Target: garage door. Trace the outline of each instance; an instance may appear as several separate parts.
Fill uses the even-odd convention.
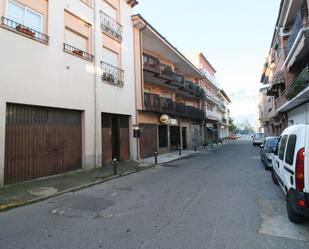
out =
[[[13,104],[7,104],[6,121],[5,152],[5,184],[9,184],[62,173],[82,168],[82,141],[81,118],[81,112],[77,111]]]
[[[157,125],[151,124],[140,124],[141,135],[140,140],[140,146],[141,158],[145,158],[150,157],[154,155],[154,152],[158,151],[157,138]]]

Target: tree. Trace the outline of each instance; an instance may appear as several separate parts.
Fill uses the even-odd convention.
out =
[[[229,130],[231,133],[235,133],[237,129],[237,127],[234,123],[234,121],[230,116],[229,121],[229,126],[230,124],[229,129]]]

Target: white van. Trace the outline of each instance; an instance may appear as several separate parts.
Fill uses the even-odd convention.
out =
[[[272,179],[275,184],[279,184],[287,196],[287,206],[288,218],[294,223],[299,223],[303,222],[305,217],[309,217],[309,139],[309,124],[301,124],[289,127],[284,130],[280,137],[277,148],[274,151],[272,174]]]

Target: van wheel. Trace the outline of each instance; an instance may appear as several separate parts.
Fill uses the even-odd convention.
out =
[[[304,222],[304,217],[301,215],[295,212],[292,208],[291,202],[292,200],[288,197],[290,196],[288,193],[287,198],[287,211],[289,220],[293,223],[299,224]]]
[[[275,174],[274,169],[271,170],[271,174],[272,182],[276,185],[278,185],[278,180],[276,178]]]

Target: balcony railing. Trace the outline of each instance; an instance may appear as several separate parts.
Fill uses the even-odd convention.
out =
[[[295,97],[307,87],[308,87],[309,83],[309,67],[307,66],[298,76],[293,83],[287,90],[285,95],[286,99],[290,100],[294,98]]]
[[[92,61],[94,60],[94,56],[93,55],[79,49],[72,46],[68,44],[64,43],[63,46],[63,50],[77,56],[87,60]]]
[[[159,64],[160,70],[160,77],[168,80],[172,80],[173,78],[173,71],[171,66],[161,63]]]
[[[176,73],[173,73],[173,78],[171,82],[169,83],[172,85],[180,88],[184,88],[185,86],[185,81],[184,76]]]
[[[159,59],[153,56],[145,54],[143,54],[143,62],[144,68],[145,70],[153,72],[159,74],[160,72],[160,63]]]
[[[111,35],[120,40],[122,40],[122,37],[123,29],[122,25],[102,11],[100,13],[101,25],[101,29]]]
[[[295,21],[292,27],[291,32],[286,44],[285,50],[285,54],[287,57],[290,51],[300,31],[303,27],[307,27],[309,23],[308,22],[308,9],[302,9],[297,12],[297,13]]]
[[[49,41],[49,36],[42,33],[26,26],[14,21],[9,19],[5,17],[1,17],[1,25],[6,28],[8,29],[24,35],[35,40],[42,42],[47,44]]]
[[[179,116],[191,119],[204,120],[205,116],[205,114],[204,110],[194,107],[185,105],[184,103],[174,102],[170,99],[161,97],[157,94],[145,93],[144,98],[145,110],[160,113]]]
[[[124,83],[124,71],[121,69],[111,65],[107,63],[102,61],[101,63],[102,75],[102,81],[103,81],[109,84],[119,87],[123,87]]]
[[[161,101],[160,96],[156,94],[146,93],[145,92],[144,97],[145,110],[150,111],[157,112],[161,112]]]

